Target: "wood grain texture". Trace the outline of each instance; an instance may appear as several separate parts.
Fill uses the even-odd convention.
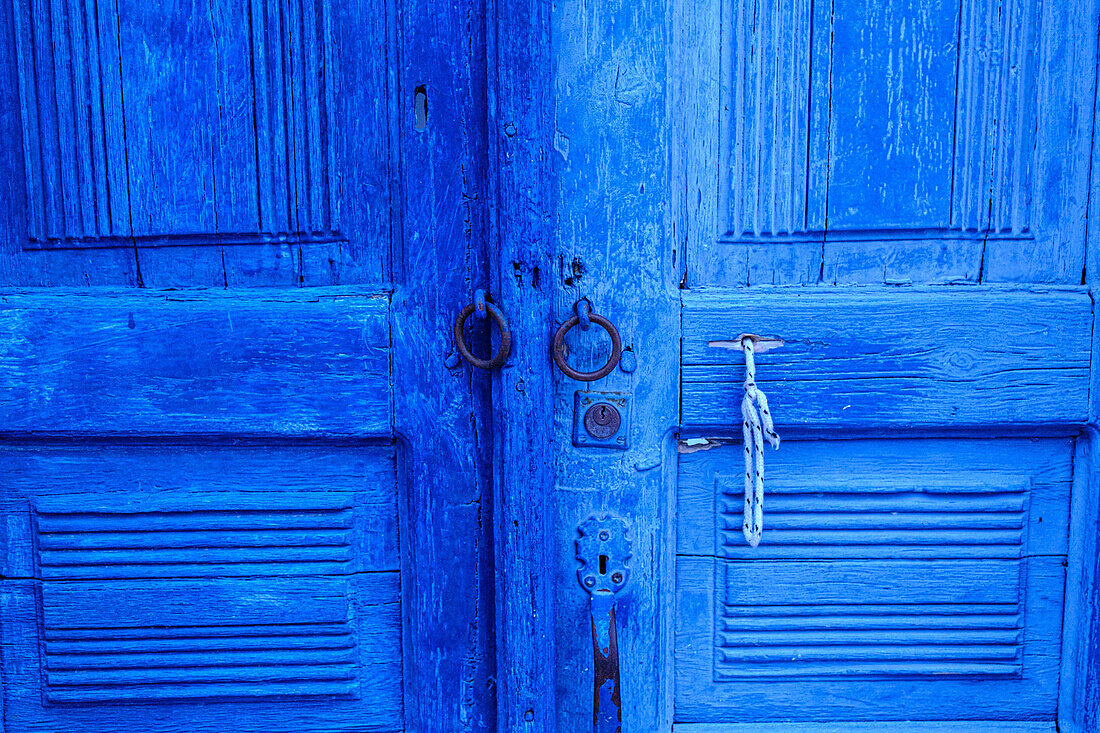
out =
[[[1100,496],[1100,457],[1097,452],[1100,438],[1100,343],[1094,327],[1092,342],[1092,362],[1089,422],[1076,444],[1075,461],[1077,468],[1074,478],[1070,532],[1071,551],[1068,558],[1066,599],[1061,672],[1063,682],[1060,692],[1058,721],[1061,730],[1071,733],[1081,733],[1100,726],[1100,601]],[[1100,242],[1095,233],[1100,230],[1100,178],[1093,174],[1089,194],[1090,208],[1085,230],[1091,235],[1087,238],[1087,259],[1081,282],[1088,286],[1095,306],[1100,282]],[[1100,94],[1094,99],[1093,120],[1093,140],[1096,135],[1097,114],[1100,110]],[[1093,171],[1100,170],[1100,147],[1092,146]],[[1100,10],[1093,6],[1093,17],[1100,17]]]
[[[742,294],[710,290],[684,293],[683,424],[715,430],[739,430],[738,402],[745,370],[740,352],[710,345],[716,341],[735,341],[740,333],[753,333],[783,338],[787,345],[758,357],[758,383],[768,395],[777,426],[795,427],[942,428],[981,425],[999,430],[1041,428],[1076,433],[1087,419],[1092,306],[1088,296],[1078,292],[1001,292],[988,290],[846,291],[779,289]]]
[[[556,169],[553,134],[547,122],[553,114],[553,55],[550,5],[539,0],[494,0],[488,4],[493,20],[489,36],[491,173],[493,249],[492,282],[510,316],[515,346],[493,387],[494,559],[496,606],[496,661],[497,731],[535,733],[571,730],[573,723],[558,725],[558,630],[553,568],[559,537],[554,531],[553,462],[556,440],[551,418],[556,405],[547,338],[553,331],[554,268],[555,260],[552,182]]]
[[[0,377],[7,397],[0,412],[0,430],[9,433],[85,433],[129,435],[229,434],[389,436],[390,428],[387,298],[353,291],[268,291],[233,297],[210,292],[127,294],[123,292],[7,293],[0,308],[5,335],[0,351]]]
[[[1075,467],[1069,533],[1070,551],[1067,560],[1066,597],[1062,646],[1061,675],[1058,721],[1060,730],[1072,733],[1082,733],[1096,727],[1100,719],[1100,695],[1097,691],[1096,680],[1100,679],[1100,594],[1096,591],[1100,580],[1100,552],[1097,547],[1100,536],[1100,477],[1097,472],[1097,433],[1095,421],[1091,423],[1076,443],[1074,455]]]
[[[672,119],[683,155],[674,157],[677,244],[686,248],[688,284],[742,286],[775,284],[937,282],[1051,282],[1078,284],[1084,260],[1084,218],[1096,53],[1092,1],[1063,12],[1030,0],[988,3],[843,0],[831,3],[723,2],[672,3]]]
[[[1091,394],[1088,425],[1079,438],[1075,448],[1075,470],[1070,530],[1070,553],[1068,559],[1061,674],[1063,682],[1060,692],[1058,721],[1061,730],[1071,733],[1082,733],[1100,725],[1100,636],[1100,551],[1097,546],[1100,535],[1100,475],[1097,451],[1100,421],[1100,342],[1094,329],[1092,341]],[[1100,247],[1094,234],[1088,238],[1087,262],[1083,276],[1095,304],[1097,296],[1097,286],[1100,281]],[[1100,182],[1094,176],[1089,194],[1091,207],[1087,225],[1089,233],[1097,231],[1100,221],[1095,205],[1100,198]],[[1093,167],[1100,161],[1100,150],[1093,146]],[[1093,126],[1095,136],[1096,111],[1100,110],[1100,96],[1094,109]]]
[[[486,731],[495,730],[492,511],[491,375],[459,361],[449,368],[454,318],[489,281],[486,100],[485,11],[481,0],[443,4],[429,0],[410,0],[392,5],[400,11],[391,32],[400,51],[392,79],[398,122],[403,220],[394,244],[395,297],[391,323],[395,418],[404,490],[402,550],[406,728],[411,733]],[[478,354],[490,347],[485,325],[472,317],[470,342]],[[427,116],[418,130],[414,104],[418,87],[426,94]],[[509,304],[496,301],[510,315]]]
[[[95,4],[74,0],[16,5],[2,32],[11,38],[12,112],[20,123],[21,165],[11,169],[25,185],[25,219],[15,222],[3,258],[6,285],[144,285],[148,286],[323,285],[389,281],[397,164],[392,139],[393,107],[387,82],[395,57],[386,19],[391,13],[385,0],[337,4],[324,0],[224,2],[220,0],[186,0],[153,6],[121,0]],[[87,248],[120,250],[108,253],[79,252]],[[160,250],[168,245],[184,248],[172,254]]]

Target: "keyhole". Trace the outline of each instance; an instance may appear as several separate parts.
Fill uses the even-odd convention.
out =
[[[608,557],[607,555],[599,555],[599,571],[601,575],[606,575],[607,571]]]
[[[606,407],[602,405],[599,407],[600,413],[599,415],[601,422],[606,422],[607,418],[606,417]]]
[[[427,102],[426,87],[422,85],[416,87],[414,98],[414,128],[419,131],[426,129],[427,121]]]

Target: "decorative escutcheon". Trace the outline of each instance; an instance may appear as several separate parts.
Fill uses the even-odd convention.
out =
[[[630,574],[628,564],[632,551],[632,544],[627,534],[627,525],[622,519],[612,516],[591,516],[578,526],[579,535],[576,541],[576,557],[579,563],[578,578],[582,587],[590,596],[590,620],[593,648],[594,689],[593,710],[593,733],[621,733],[622,725],[620,677],[617,643],[616,597],[628,583]]]

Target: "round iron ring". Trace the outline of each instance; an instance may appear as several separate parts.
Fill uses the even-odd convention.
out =
[[[616,327],[606,317],[590,312],[589,317],[591,321],[605,329],[612,340],[612,352],[606,364],[598,370],[590,372],[581,372],[571,367],[566,361],[564,353],[564,339],[569,330],[580,323],[580,317],[575,315],[564,323],[555,334],[553,341],[552,352],[554,360],[559,369],[568,376],[578,381],[589,382],[599,379],[609,374],[617,365],[621,355],[621,339]]]
[[[486,370],[498,368],[504,364],[510,354],[512,343],[512,337],[507,320],[501,311],[492,303],[486,302],[485,306],[498,327],[500,334],[499,346],[495,355],[490,359],[481,359],[473,355],[467,346],[464,335],[464,325],[469,316],[475,312],[476,305],[472,303],[463,308],[456,319],[454,327],[454,336],[455,344],[460,354],[473,366]]]

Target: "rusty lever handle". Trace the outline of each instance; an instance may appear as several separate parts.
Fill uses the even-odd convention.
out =
[[[631,555],[631,543],[627,535],[627,527],[622,519],[611,516],[591,516],[578,526],[579,536],[576,542],[576,556],[579,562],[578,577],[582,586],[590,595],[590,622],[593,646],[593,733],[622,733],[622,694],[617,639],[616,602],[618,594],[626,585],[629,578],[628,561]]]

